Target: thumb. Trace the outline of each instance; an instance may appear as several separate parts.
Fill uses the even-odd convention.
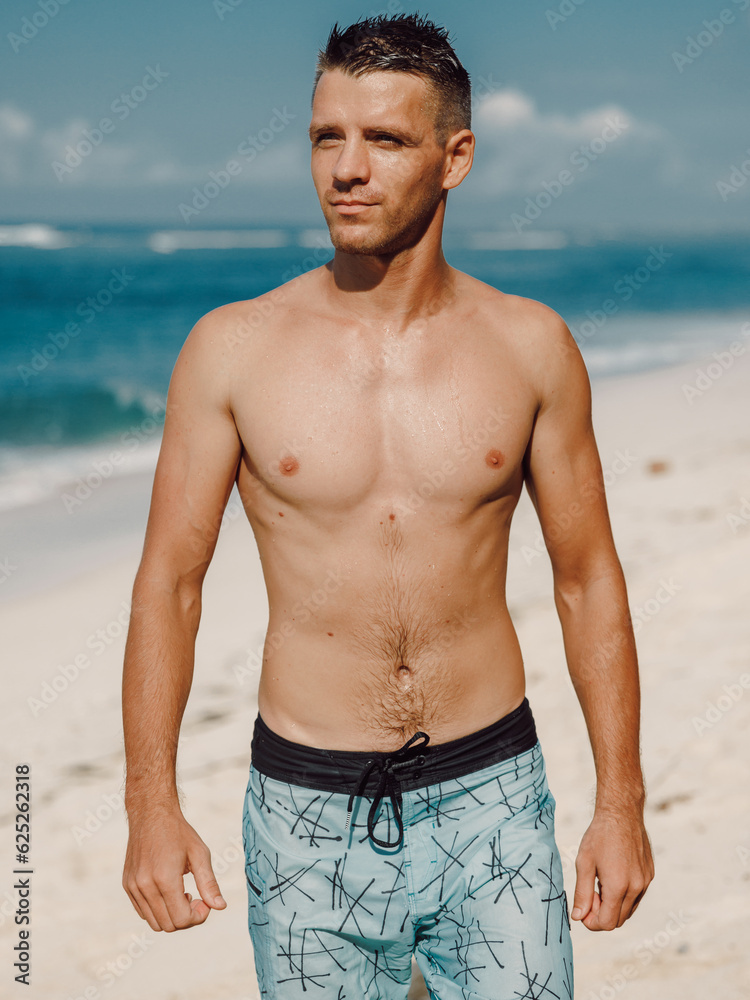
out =
[[[220,892],[210,861],[210,851],[204,846],[196,865],[191,869],[201,898],[209,907],[221,909],[227,905]]]
[[[576,881],[571,918],[577,920],[583,919],[592,907],[596,869],[593,859],[579,852],[576,861]]]

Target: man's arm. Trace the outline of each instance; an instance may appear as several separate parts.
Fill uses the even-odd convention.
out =
[[[126,645],[123,678],[123,718],[126,764],[125,804],[129,825],[129,840],[122,882],[136,910],[154,930],[172,931],[204,922],[211,908],[225,907],[211,867],[209,850],[181,813],[175,771],[179,729],[192,681],[195,643],[201,611],[202,582],[215,548],[221,518],[235,478],[242,445],[229,407],[229,366],[221,334],[223,310],[214,310],[196,324],[183,346],[170,381],[162,443],[156,471],[142,557],[133,588],[131,619]],[[201,899],[193,901],[184,891],[183,874],[193,872]]]
[[[576,862],[577,878],[572,915],[592,930],[609,930],[622,925],[635,909],[654,875],[650,843],[643,822],[645,792],[640,762],[640,692],[637,657],[624,577],[616,552],[608,514],[601,464],[591,422],[591,394],[587,372],[576,343],[560,317],[545,309],[544,362],[537,415],[526,458],[526,486],[537,511],[553,569],[555,603],[562,626],[568,669],[587,724],[596,769],[597,787],[594,817],[582,840]],[[594,876],[599,878],[599,891],[595,893]]]

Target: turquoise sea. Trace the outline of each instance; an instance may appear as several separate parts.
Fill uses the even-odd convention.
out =
[[[326,230],[285,228],[172,231],[142,227],[60,228],[31,224],[0,227],[0,515],[13,513],[11,542],[7,534],[0,556],[16,550],[24,565],[14,576],[17,584],[45,548],[44,530],[49,530],[44,566],[52,573],[60,530],[84,547],[121,537],[123,524],[142,534],[146,483],[156,460],[165,396],[172,368],[185,337],[200,315],[223,303],[253,297],[332,257]],[[750,235],[616,239],[556,232],[525,234],[457,231],[446,234],[445,251],[450,264],[498,288],[543,301],[564,316],[580,345],[592,379],[694,360],[697,366],[710,362],[712,353],[739,339],[750,316]],[[104,478],[120,481],[117,496],[109,489],[87,503],[85,515],[63,498],[115,446],[126,458]],[[6,579],[3,595],[16,588]]]

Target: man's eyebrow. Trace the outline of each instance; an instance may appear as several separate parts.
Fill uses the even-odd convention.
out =
[[[313,122],[310,126],[308,132],[311,139],[318,134],[329,131],[335,131],[338,127],[332,123],[324,123],[320,124]]]
[[[369,135],[385,133],[400,139],[406,143],[411,143],[417,141],[418,134],[408,132],[396,126],[384,125],[379,127],[371,127],[365,129],[365,134]]]
[[[370,136],[383,133],[391,135],[409,144],[415,143],[419,140],[419,136],[413,133],[407,132],[398,127],[390,125],[383,125],[381,126],[372,126],[364,129],[365,135]],[[336,132],[341,127],[333,123],[311,123],[308,133],[311,140],[318,135],[331,131]]]

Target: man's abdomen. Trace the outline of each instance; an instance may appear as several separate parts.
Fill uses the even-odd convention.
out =
[[[271,614],[259,692],[259,712],[269,726],[281,735],[298,742],[331,749],[394,750],[418,730],[427,732],[435,743],[455,739],[489,725],[519,705],[525,694],[523,661],[515,630],[502,599],[474,596],[475,584],[458,581],[448,596],[410,590],[408,599],[390,601],[374,579],[368,595],[352,596],[351,604],[333,595],[324,603],[324,586],[317,595],[322,607],[305,622],[285,627],[290,618]]]

